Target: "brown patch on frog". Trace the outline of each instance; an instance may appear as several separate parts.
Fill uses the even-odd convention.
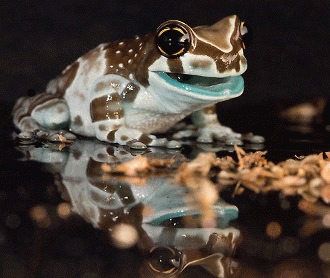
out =
[[[132,191],[130,186],[128,185],[124,185],[117,187],[117,194],[119,197],[121,201],[124,205],[128,205],[135,202],[135,199]]]
[[[215,61],[217,68],[218,72],[222,73],[223,72],[230,70],[234,68],[237,72],[240,70],[240,62],[239,64],[240,59],[239,55],[236,52],[224,53],[222,51],[215,47],[209,44],[199,40],[197,43],[196,47],[194,50],[194,54],[199,55],[206,55],[210,57]],[[236,56],[234,59],[231,57]]]
[[[86,175],[90,183],[95,186],[102,189],[103,191],[106,186],[106,191],[110,193],[115,192],[115,186],[111,183],[110,179],[102,179],[105,173],[103,169],[105,163],[97,161],[92,158],[90,158],[87,165],[86,171]]]
[[[83,124],[83,122],[80,116],[79,115],[75,117],[73,121],[73,124],[77,126],[82,126]]]
[[[216,107],[217,106],[214,105],[210,106],[203,108],[203,112],[208,115],[216,114]]]
[[[95,88],[95,92],[98,92],[104,90],[106,87],[107,89],[107,84],[103,82],[99,82],[99,84],[98,82]]]
[[[117,74],[122,76],[126,78],[130,78],[130,74],[133,74],[136,79],[141,85],[145,86],[149,86],[149,75],[148,68],[161,56],[155,45],[154,36],[153,34],[149,34],[139,37],[135,37],[136,39],[117,41],[107,44],[103,45],[104,56],[106,60],[106,69],[104,74]]]
[[[54,80],[56,89],[55,90],[56,94],[58,94],[62,96],[64,95],[68,87],[70,87],[70,86],[75,78],[77,71],[79,67],[79,62],[77,61],[68,67]]]
[[[140,89],[141,88],[132,82],[129,82],[126,86],[124,90],[122,91],[121,95],[123,100],[130,103],[134,101],[136,97],[138,92]]]
[[[114,155],[114,147],[110,146],[108,147],[107,147],[106,151],[109,155],[113,157]]]
[[[123,141],[126,141],[130,138],[128,136],[124,135],[122,135],[120,139]]]
[[[148,135],[143,134],[139,137],[138,141],[139,141],[144,144],[147,145],[149,145],[152,141],[152,139],[147,136]]]
[[[73,156],[75,160],[79,160],[80,156],[81,158],[82,152],[79,150],[74,150],[73,152]]]
[[[169,68],[169,72],[172,73],[183,73],[183,67],[182,62],[180,58],[177,58],[173,59],[167,59],[167,63]]]
[[[98,126],[98,129],[101,131],[107,131],[107,126],[102,124]]]
[[[196,69],[201,68],[207,68],[211,67],[212,63],[211,61],[207,60],[193,60],[190,64],[191,67],[194,68],[198,68]]]
[[[84,102],[86,99],[85,95],[77,90],[76,90],[72,93],[73,95],[74,96],[78,98],[80,98],[80,100]]]
[[[93,122],[105,120],[110,119],[119,119],[124,117],[124,111],[121,104],[121,98],[119,94],[117,93],[112,93],[114,94],[102,96],[94,99],[93,99],[90,105],[90,109],[91,117]]]
[[[113,130],[109,132],[107,136],[108,141],[110,142],[114,142],[115,140],[115,134],[117,131],[118,130]]]
[[[101,160],[103,160],[107,158],[108,157],[104,154],[102,153],[98,153],[100,154],[97,154],[97,158]]]
[[[192,53],[198,55],[206,55],[212,58],[216,63],[217,69],[220,73],[234,69],[236,72],[240,72],[240,62],[245,63],[244,59],[241,62],[241,58],[238,53],[242,48],[242,44],[241,37],[239,29],[240,21],[236,16],[234,28],[230,28],[229,17],[218,22],[211,26],[204,28],[203,27],[194,29],[194,30],[199,37],[203,38],[208,42],[198,39],[197,41],[195,49],[193,49]],[[226,53],[219,48],[225,49],[229,47],[233,49]],[[229,37],[229,42],[228,40],[224,46],[223,42],[223,37]],[[228,31],[232,32],[230,38]],[[222,33],[224,31],[227,33]]]
[[[64,112],[65,112],[65,111],[61,105],[59,108],[58,106],[56,110],[58,110],[56,112],[60,114]]]
[[[149,68],[155,61],[161,57],[161,55],[157,48],[155,43],[154,34],[148,34],[144,36],[140,38],[141,39],[136,41],[139,42],[143,42],[143,45],[139,51],[135,62],[138,68],[134,71],[136,80],[143,86],[145,87],[149,86]]]
[[[237,16],[233,15],[234,16],[229,16],[222,19],[214,24],[210,26],[204,26],[192,28],[199,38],[200,38],[219,48],[223,52],[233,51],[228,49],[240,47],[238,48],[242,48],[242,45],[239,31],[240,21]],[[234,24],[232,24],[231,20],[235,20]],[[237,52],[239,50],[235,49],[233,50]]]
[[[119,124],[116,124],[112,126],[112,129],[118,129],[123,125]]]
[[[126,78],[129,78],[130,73],[134,73],[137,66],[132,59],[131,63],[128,63],[129,58],[128,51],[130,49],[134,49],[134,52],[137,52],[138,47],[137,43],[133,40],[123,40],[121,41],[117,41],[103,45],[104,57],[106,60],[106,68],[104,74],[114,74],[122,76]]]

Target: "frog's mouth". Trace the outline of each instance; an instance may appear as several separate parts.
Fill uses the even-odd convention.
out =
[[[243,92],[244,86],[244,81],[242,76],[229,76],[221,78],[215,77],[210,77],[194,75],[174,73],[161,72],[157,72],[158,77],[164,81],[169,85],[186,92],[212,97],[227,97],[231,98],[239,95]]]
[[[201,87],[205,87],[212,86],[225,83],[229,80],[229,77],[220,78],[212,77],[208,77],[193,75],[186,74],[172,73],[166,73],[169,77],[179,82],[184,84],[188,84]]]

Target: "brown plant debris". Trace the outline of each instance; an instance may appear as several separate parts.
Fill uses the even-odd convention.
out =
[[[246,153],[241,147],[235,147],[237,158],[237,162],[230,156],[218,158],[212,153],[200,154],[197,158],[187,163],[183,163],[179,168],[176,175],[176,181],[189,186],[192,179],[196,178],[200,179],[204,178],[208,179],[213,175],[214,183],[222,187],[232,185],[236,185],[234,194],[239,194],[246,188],[258,193],[263,193],[271,191],[280,191],[286,195],[301,195],[306,201],[315,202],[321,198],[326,204],[330,204],[330,155],[328,152],[315,155],[315,154],[283,161],[276,164],[270,161],[265,158],[266,151],[259,151],[251,153]],[[214,169],[216,169],[216,175],[214,180]]]
[[[175,158],[163,159],[153,158],[149,158],[145,156],[137,156],[137,157],[127,162],[122,163],[112,167],[108,164],[104,162],[104,169],[106,169],[106,172],[118,175],[131,176],[143,176],[158,173],[160,169],[163,171],[170,168],[175,161]]]
[[[266,193],[272,191],[280,191],[286,196],[300,195],[305,202],[311,203],[315,203],[319,200],[323,200],[325,204],[330,204],[330,152],[297,157],[276,163],[269,161],[265,158],[267,151],[258,151],[250,153],[245,152],[242,148],[235,146],[237,159],[227,156],[218,158],[214,153],[201,153],[196,158],[189,162],[183,162],[177,167],[176,160],[173,158],[168,159],[152,158],[144,156],[139,156],[130,161],[112,166],[105,163],[103,169],[107,175],[115,175],[119,178],[129,179],[133,184],[142,185],[146,183],[148,177],[155,175],[167,175],[174,178],[176,183],[189,189],[190,193],[187,197],[195,201],[200,208],[201,213],[200,224],[204,227],[212,227],[215,225],[216,217],[213,207],[219,199],[219,191],[229,186],[234,186],[233,195],[241,194],[246,188],[257,193]]]
[[[212,208],[214,204],[218,201],[218,192],[212,181],[210,179],[206,178],[211,169],[211,168],[217,159],[214,153],[202,153],[195,159],[190,162],[186,163],[182,163],[178,169],[174,179],[178,183],[188,187],[190,191],[190,196],[198,205],[201,211],[201,225],[204,227],[214,227],[216,223],[215,222],[216,217],[215,212]]]

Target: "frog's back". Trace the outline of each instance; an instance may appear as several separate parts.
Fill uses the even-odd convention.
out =
[[[49,82],[46,89],[47,93],[55,94],[64,98],[67,102],[70,109],[71,117],[71,129],[75,132],[89,136],[95,135],[90,133],[92,129],[91,126],[92,123],[89,115],[90,103],[94,96],[92,95],[93,91],[92,89],[96,81],[103,76],[108,74],[112,74],[129,79],[134,77],[135,71],[147,38],[136,36],[132,39],[128,40],[124,40],[101,44],[78,59],[64,70],[59,76]]]

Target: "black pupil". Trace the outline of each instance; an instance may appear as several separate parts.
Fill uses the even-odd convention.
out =
[[[171,28],[162,32],[161,35],[157,37],[157,44],[160,49],[167,55],[171,57],[172,56],[177,56],[182,55],[184,51],[188,46],[189,43],[187,38],[184,39],[184,34],[177,30]]]

